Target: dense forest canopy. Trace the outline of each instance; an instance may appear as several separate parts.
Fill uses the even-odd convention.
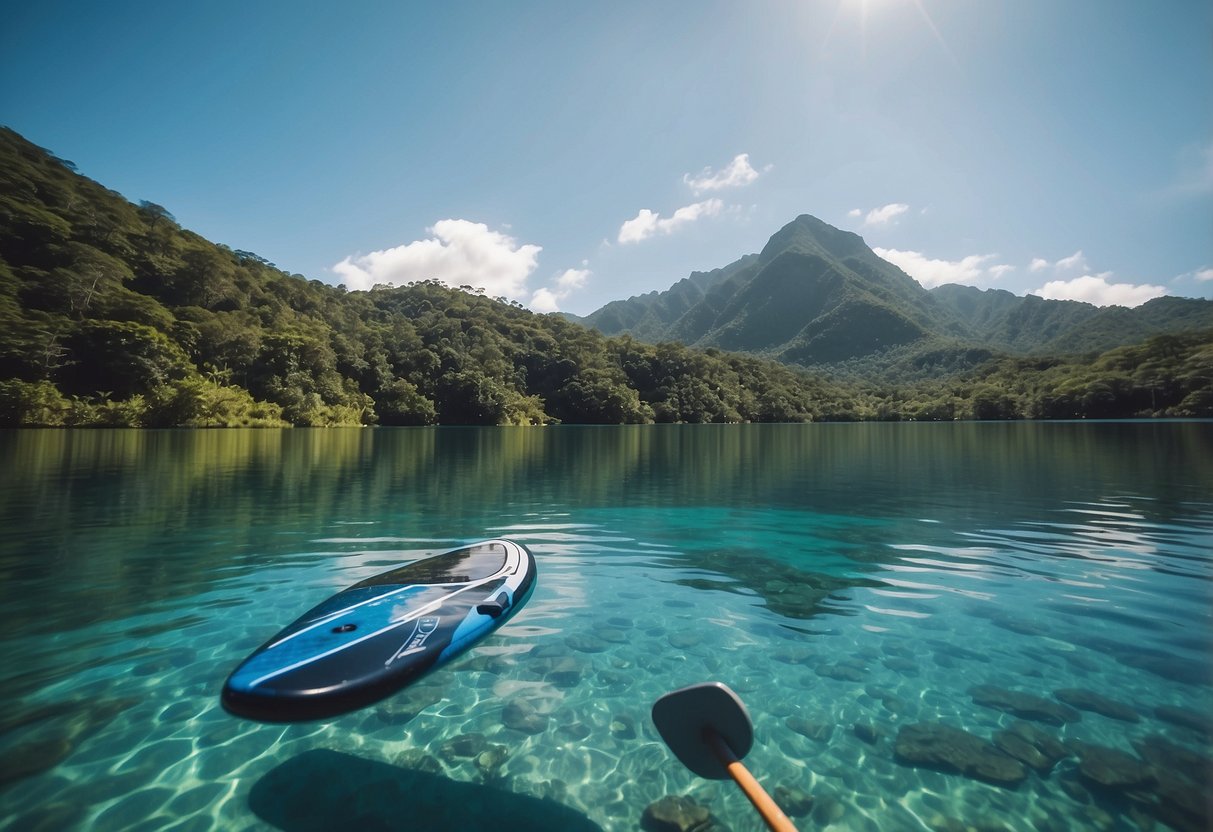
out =
[[[604,335],[555,315],[537,315],[515,303],[429,282],[357,293],[283,272],[258,255],[214,244],[179,226],[167,208],[146,201],[136,205],[75,172],[74,167],[6,129],[0,131],[0,426],[277,426],[606,423],[1155,416],[1213,416],[1213,333],[1161,338],[1089,359],[992,359],[966,376],[903,387],[826,379],[759,358]]]

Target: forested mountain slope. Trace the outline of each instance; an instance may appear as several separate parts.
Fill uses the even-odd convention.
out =
[[[710,283],[695,275],[667,290],[612,303],[586,317],[584,322],[608,334],[629,333],[642,340],[672,341],[753,353],[804,367],[825,369],[847,376],[945,376],[967,371],[997,355],[1086,355],[1141,342],[1153,336],[1194,332],[1213,328],[1213,301],[1163,297],[1133,309],[1015,295],[1005,291],[948,285],[928,291],[898,268],[877,256],[858,235],[840,230],[804,214],[773,235],[761,253],[727,267]],[[699,290],[693,294],[685,288],[689,281]]]
[[[608,336],[555,315],[537,315],[516,304],[428,282],[356,293],[284,272],[254,254],[214,244],[179,226],[166,208],[150,203],[132,204],[10,130],[0,129],[0,426],[275,426],[602,423],[1151,416],[1213,416],[1213,333],[1159,338],[1094,359],[1009,360],[979,349],[966,353],[969,369],[940,383],[899,384],[832,380],[750,355]],[[967,315],[919,291],[908,277],[871,255],[859,238],[804,220],[761,254],[694,278],[649,321],[670,320],[690,332],[715,313],[703,334],[723,347],[757,343],[830,355],[855,355],[856,367],[869,358],[872,335],[849,333],[855,321],[885,317],[887,344],[901,340],[912,360],[947,362],[955,355],[930,353],[931,331],[963,333]],[[807,266],[843,301],[809,328],[784,326],[779,308],[743,303],[792,280]],[[731,303],[746,307],[746,315],[726,315]]]
[[[856,416],[866,410],[854,390],[759,360],[607,337],[553,315],[536,315],[516,305],[430,283],[355,293],[283,272],[253,253],[218,246],[181,227],[163,206],[131,203],[9,130],[0,131],[0,425],[528,424],[566,422],[796,420]]]

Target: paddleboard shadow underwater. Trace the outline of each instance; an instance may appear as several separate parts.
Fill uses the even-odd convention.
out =
[[[350,586],[305,613],[242,661],[223,684],[221,704],[231,714],[258,721],[278,723],[329,719],[370,705],[396,693],[461,654],[506,623],[529,600],[536,583],[536,562],[527,547],[509,540],[486,540],[410,563]],[[654,704],[652,717],[664,741],[684,764],[703,777],[733,777],[772,831],[794,832],[795,828],[740,762],[753,743],[752,723],[742,701],[723,684],[714,681],[665,694]]]
[[[516,542],[498,539],[474,543],[407,564],[360,582],[329,598],[294,621],[241,662],[226,680],[220,697],[223,708],[233,715],[259,721],[278,723],[329,719],[363,708],[394,694],[458,656],[506,623],[529,599],[536,584],[536,565],[531,551]]]

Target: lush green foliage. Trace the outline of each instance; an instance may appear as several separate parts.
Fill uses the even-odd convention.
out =
[[[877,392],[876,418],[936,420],[967,419],[1052,419],[1166,417],[1213,417],[1213,331],[1195,334],[1176,336],[1157,336],[1142,344],[1109,351],[1094,359],[1040,359],[1016,357],[996,358],[954,379],[925,381]]]
[[[253,253],[217,246],[180,227],[165,208],[148,202],[135,206],[9,130],[0,130],[0,426],[278,426],[804,421],[825,419],[1160,415],[1213,415],[1209,365],[1212,339],[1175,339],[1108,354],[1093,364],[994,362],[955,382],[892,390],[863,387],[851,380],[829,381],[761,358],[604,335],[555,315],[535,315],[519,305],[431,282],[355,293],[283,272]],[[718,287],[753,265],[747,262],[717,277]],[[849,319],[831,331],[843,338],[854,327]],[[897,299],[890,294],[879,305],[892,310]]]
[[[215,245],[180,227],[166,208],[150,203],[134,206],[8,130],[0,138],[0,425],[129,425],[136,426],[517,424],[682,421],[803,420],[862,410],[853,393],[767,362],[607,337],[556,316],[538,316],[516,305],[429,282],[356,294],[281,271],[255,255]]]

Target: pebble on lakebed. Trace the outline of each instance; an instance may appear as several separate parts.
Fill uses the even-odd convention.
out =
[[[707,808],[688,797],[673,795],[666,795],[645,808],[641,818],[641,828],[647,832],[708,832],[721,829],[716,820]]]

